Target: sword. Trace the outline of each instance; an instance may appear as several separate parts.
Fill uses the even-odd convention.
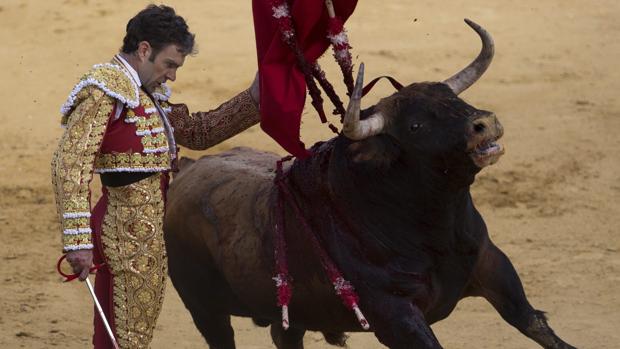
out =
[[[115,349],[120,349],[117,343],[111,328],[108,321],[98,300],[95,294],[94,289],[91,283],[89,278],[87,277],[85,281],[94,302],[100,316],[103,322],[110,339]]]
[[[108,321],[99,302],[89,278],[87,277],[85,281],[92,298],[94,302],[98,312],[103,322],[110,339],[113,345],[114,349],[121,349],[118,345]],[[57,271],[65,278],[64,282],[71,281],[79,277],[79,274],[65,274],[61,269],[61,264],[64,259],[66,259],[66,255],[64,255],[57,261]],[[104,264],[100,264],[90,268],[90,273],[96,270]]]

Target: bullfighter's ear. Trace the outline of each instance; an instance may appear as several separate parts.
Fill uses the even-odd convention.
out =
[[[389,137],[384,135],[378,135],[359,141],[353,142],[347,146],[347,157],[352,163],[377,168],[385,168],[390,167],[393,161],[397,159],[399,151],[395,144],[391,141]]]

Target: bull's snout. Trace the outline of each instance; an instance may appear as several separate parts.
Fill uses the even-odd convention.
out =
[[[468,146],[468,151],[476,165],[481,168],[491,164],[495,163],[504,152],[504,148],[499,144],[496,141],[503,136],[503,128],[494,113],[485,113],[474,118],[470,123]]]
[[[486,136],[491,136],[496,139],[502,137],[503,133],[503,128],[499,121],[494,113],[490,113],[476,118],[472,123],[472,135],[485,137]]]

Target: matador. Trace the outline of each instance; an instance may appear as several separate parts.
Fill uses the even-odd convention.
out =
[[[178,153],[176,144],[195,150],[206,149],[242,131],[259,122],[257,82],[216,109],[208,112],[190,113],[184,104],[173,104],[169,101],[171,92],[164,82],[176,80],[176,71],[183,63],[186,56],[194,52],[194,35],[189,32],[186,22],[171,7],[150,5],[129,21],[122,49],[109,63],[96,65],[79,80],[61,109],[64,131],[52,161],[52,179],[62,230],[63,250],[76,273],[84,280],[92,264],[101,265],[96,274],[95,291],[121,348],[148,348],[162,306],[167,273],[166,253],[163,238],[163,222],[169,173],[175,169]],[[93,342],[95,349],[111,348],[111,344],[100,318],[96,315]],[[102,196],[92,210],[90,202],[91,191],[89,186],[94,173],[101,174]]]

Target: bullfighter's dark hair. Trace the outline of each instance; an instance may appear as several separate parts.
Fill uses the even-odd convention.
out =
[[[188,26],[183,18],[177,15],[174,9],[168,6],[151,4],[141,11],[128,22],[126,28],[126,34],[121,51],[125,53],[134,53],[138,48],[138,44],[143,41],[147,41],[154,50],[149,58],[152,62],[156,55],[169,44],[176,44],[183,54],[195,54],[195,34],[189,32]]]

